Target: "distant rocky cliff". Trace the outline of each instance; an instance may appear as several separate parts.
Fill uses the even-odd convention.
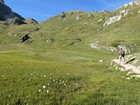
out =
[[[4,0],[0,0],[0,2],[4,4]]]
[[[0,21],[5,21],[5,24],[9,25],[18,24],[18,25],[21,24],[26,24],[26,22],[24,18],[18,14],[12,11],[11,8],[6,5],[5,4],[4,0],[0,0]]]

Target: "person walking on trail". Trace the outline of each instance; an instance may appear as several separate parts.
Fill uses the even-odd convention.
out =
[[[125,51],[121,48],[118,53],[119,53],[119,63],[124,63],[124,61]]]

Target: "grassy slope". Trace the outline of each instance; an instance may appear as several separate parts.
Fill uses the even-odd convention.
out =
[[[0,33],[1,31],[0,42],[3,43],[8,43],[12,44],[20,42],[20,38],[31,31],[35,30],[37,26],[41,29],[37,31],[34,31],[31,35],[31,39],[25,43],[28,45],[30,45],[34,47],[47,47],[52,46],[57,47],[64,46],[89,47],[90,44],[99,41],[99,44],[109,46],[114,46],[119,44],[126,45],[129,47],[135,47],[136,51],[140,51],[138,49],[140,45],[139,35],[140,31],[139,30],[140,24],[139,19],[140,15],[137,13],[139,9],[139,6],[136,6],[132,8],[130,7],[125,8],[129,10],[129,14],[125,17],[123,17],[121,21],[115,23],[108,26],[101,31],[98,31],[103,25],[108,18],[112,16],[116,16],[119,12],[119,11],[125,9],[123,8],[119,9],[111,13],[99,12],[100,13],[96,12],[89,13],[81,11],[82,12],[70,12],[61,14],[57,16],[53,17],[46,21],[36,25],[29,25],[13,26],[9,27],[5,26],[1,26]],[[62,17],[60,17],[64,15],[66,16],[63,20]],[[9,31],[13,35],[8,35]],[[79,20],[76,20],[77,17],[80,17]],[[51,40],[51,42],[48,41]]]
[[[117,22],[116,23],[111,25],[107,27],[101,32],[96,35],[97,36],[98,36],[101,38],[99,39],[101,43],[103,43],[111,45],[114,43],[122,44],[131,45],[137,44],[138,46],[136,47],[139,47],[140,46],[139,43],[140,42],[139,37],[140,30],[139,29],[140,26],[139,21],[140,15],[136,12],[139,10],[139,6],[136,7],[130,10],[129,12],[133,12],[133,14],[130,14],[122,19],[121,21]],[[128,9],[127,7],[126,11]],[[123,10],[122,8],[121,10]]]
[[[136,79],[127,80],[125,74],[118,71],[114,71],[114,68],[108,69],[110,60],[115,57],[108,52],[95,50],[85,49],[66,48],[62,48],[34,49],[23,45],[15,47],[11,45],[11,49],[15,49],[16,50],[11,50],[4,48],[0,51],[0,91],[1,89],[0,96],[0,104],[25,104],[36,105],[40,104],[45,105],[45,104],[50,105],[54,104],[63,105],[82,105],[103,105],[101,104],[108,105],[136,105],[140,104],[139,97],[140,93],[139,92],[139,79],[135,80]],[[102,58],[105,62],[101,64],[97,62]],[[23,50],[24,46],[27,48]],[[45,88],[42,87],[45,86]]]

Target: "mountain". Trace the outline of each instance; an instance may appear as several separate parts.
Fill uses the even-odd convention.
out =
[[[5,0],[0,0],[0,3],[5,4],[4,1]]]
[[[31,37],[30,38],[26,43],[32,46],[44,47],[51,46],[67,46],[86,47],[95,48],[99,49],[116,50],[117,47],[122,46],[127,49],[127,52],[132,52],[139,51],[140,41],[139,37],[140,29],[139,31],[140,24],[139,20],[140,14],[140,2],[138,1],[134,1],[136,2],[131,2],[127,4],[125,4],[117,9],[115,11],[111,12],[105,10],[100,12],[92,11],[94,12],[88,12],[76,10],[77,11],[64,12],[45,21],[35,25],[24,25],[16,27],[16,26],[8,28],[8,32],[4,30],[3,31],[4,34],[11,33],[16,36],[13,38],[14,42],[12,43],[19,42],[19,38],[25,35],[30,33]]]
[[[11,8],[6,5],[5,6],[4,0],[0,0],[0,11],[1,9],[0,16],[0,21],[5,21],[5,24],[9,25],[18,24],[18,25],[21,24],[28,24],[29,18],[28,21],[25,19],[20,15],[12,11]],[[29,25],[31,22],[31,20],[34,22],[32,23],[36,23],[38,22],[32,19],[31,19],[30,20]]]
[[[0,16],[0,21],[7,21],[7,24],[24,24],[25,22],[24,23],[24,18],[18,14],[12,11],[9,7],[5,5],[4,0],[1,0],[0,3],[0,11],[1,9]]]
[[[53,43],[51,40],[51,45],[57,45],[62,46],[60,45],[71,46],[77,46],[97,48],[99,49],[101,48],[113,50],[110,47],[114,49],[121,45],[125,47],[127,47],[128,53],[130,49],[132,51],[136,51],[140,50],[138,48],[140,45],[139,32],[140,34],[139,26],[140,28],[140,19],[139,21],[140,15],[140,2],[134,1],[136,2],[131,2],[122,6],[115,10],[116,11],[110,12],[105,10],[100,12],[92,11],[94,12],[76,11],[64,12],[54,17],[53,17],[46,21],[40,24],[41,29],[40,30],[46,39],[46,40],[51,39],[53,39]]]

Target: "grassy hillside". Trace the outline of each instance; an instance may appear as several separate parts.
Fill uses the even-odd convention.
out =
[[[138,5],[134,5],[120,8],[112,12],[105,11],[99,12],[94,12],[74,11],[63,13],[51,18],[44,22],[37,24],[19,25],[7,26],[0,22],[0,91],[0,104],[3,105],[140,105],[140,88],[139,90],[140,83],[140,79],[136,78],[128,78],[127,72],[120,72],[117,67],[110,65],[111,60],[117,57],[117,52],[113,52],[102,49],[91,49],[90,43],[97,43],[101,46],[113,47],[117,47],[119,45],[124,45],[133,50],[133,52],[139,52],[140,42],[139,34],[140,32],[139,28],[140,24],[139,20],[140,14],[138,13],[140,6]],[[124,11],[124,10],[129,12],[126,16],[122,16],[121,20],[106,26],[103,26],[105,22],[114,16],[120,15],[120,12]],[[31,37],[23,43],[21,43],[21,38],[27,34]],[[139,53],[135,54],[137,61],[139,58]],[[138,67],[139,63],[138,61],[137,65]]]
[[[108,52],[99,50],[80,49],[68,48],[62,48],[54,49],[50,48],[46,49],[33,49],[29,47],[21,45],[16,46],[18,47],[12,46],[8,46],[12,50],[1,47],[0,56],[0,91],[1,89],[0,96],[0,104],[4,105],[6,104],[23,105],[21,104],[28,105],[39,105],[37,104],[46,105],[51,105],[55,104],[60,105],[102,105],[136,105],[140,104],[139,97],[140,93],[139,92],[139,79],[134,79],[128,80],[125,72],[116,71],[114,67],[110,67],[109,62],[116,55],[112,55]],[[97,62],[102,59],[105,61],[102,63]],[[23,49],[24,46],[27,49]]]
[[[101,45],[107,46],[111,46],[115,47],[118,45],[125,45],[130,48],[134,47],[135,51],[139,52],[139,49],[138,49],[140,45],[139,34],[140,33],[139,29],[140,25],[139,18],[140,16],[138,12],[140,5],[135,5],[137,6],[129,6],[125,8],[124,7],[120,8],[113,12],[104,11],[100,12],[90,12],[78,11],[64,12],[61,14],[57,16],[51,18],[44,22],[34,25],[28,25],[12,26],[10,27],[1,25],[0,33],[1,32],[0,38],[0,42],[6,44],[4,43],[14,44],[19,43],[21,38],[26,34],[32,33],[30,34],[31,38],[25,44],[30,45],[36,47],[45,47],[52,46],[56,47],[65,46],[89,47],[91,43],[93,43],[97,42]],[[122,16],[121,20],[109,25],[103,28],[103,24],[111,17],[119,15],[121,11],[127,11],[127,15],[126,16]],[[38,29],[40,30],[35,30]]]

